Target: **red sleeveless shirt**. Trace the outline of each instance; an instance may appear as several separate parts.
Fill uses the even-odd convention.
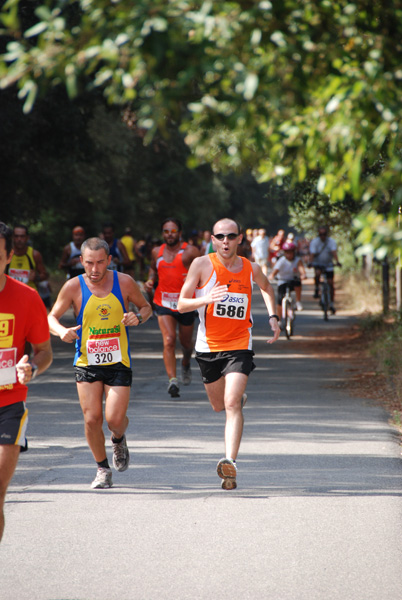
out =
[[[188,271],[183,263],[182,255],[188,244],[183,241],[179,251],[172,262],[164,261],[163,254],[166,244],[162,244],[159,250],[156,262],[156,266],[158,275],[158,284],[154,294],[153,302],[157,305],[164,307],[177,312],[177,307],[178,299]]]

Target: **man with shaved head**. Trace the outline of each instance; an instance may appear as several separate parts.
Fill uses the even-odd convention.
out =
[[[243,408],[247,398],[245,392],[249,374],[254,368],[251,331],[253,323],[251,313],[252,288],[254,282],[259,286],[268,311],[270,325],[274,336],[267,343],[276,342],[280,333],[278,318],[274,313],[275,305],[274,291],[260,266],[237,254],[237,249],[242,240],[242,235],[238,222],[225,217],[217,222],[212,229],[212,238],[216,252],[193,260],[179,298],[178,309],[182,313],[198,310],[200,320],[195,348],[205,388],[213,410],[217,412],[226,410],[225,441],[225,457],[218,462],[217,473],[223,479],[222,488],[226,490],[236,489],[237,466],[236,461],[241,441],[244,421]]]

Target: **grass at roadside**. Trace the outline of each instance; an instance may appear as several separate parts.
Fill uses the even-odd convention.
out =
[[[341,287],[343,291],[342,298],[344,308],[355,312],[359,318],[359,329],[362,350],[369,357],[374,360],[374,366],[376,373],[382,381],[383,389],[378,399],[391,415],[393,424],[402,431],[402,354],[401,350],[402,336],[402,319],[400,314],[391,310],[387,315],[383,315],[382,310],[381,283],[374,280],[368,280],[362,276],[355,273],[343,278]]]

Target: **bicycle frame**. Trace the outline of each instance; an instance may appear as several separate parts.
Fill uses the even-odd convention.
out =
[[[320,282],[321,286],[320,304],[324,314],[324,320],[327,321],[328,319],[331,302],[330,286],[329,285],[326,270],[322,274],[324,279]]]
[[[296,315],[295,303],[293,295],[289,285],[287,283],[286,287],[286,291],[285,295],[282,300],[282,321],[287,339],[290,339],[294,332],[294,323]]]

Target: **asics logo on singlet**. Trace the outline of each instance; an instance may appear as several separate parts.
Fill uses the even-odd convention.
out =
[[[233,283],[241,283],[241,280],[232,279],[229,281],[229,285]]]
[[[221,303],[225,303],[223,302],[229,301],[229,303],[233,303],[242,304],[244,303],[244,298],[242,298],[231,296],[228,294],[219,302]]]

